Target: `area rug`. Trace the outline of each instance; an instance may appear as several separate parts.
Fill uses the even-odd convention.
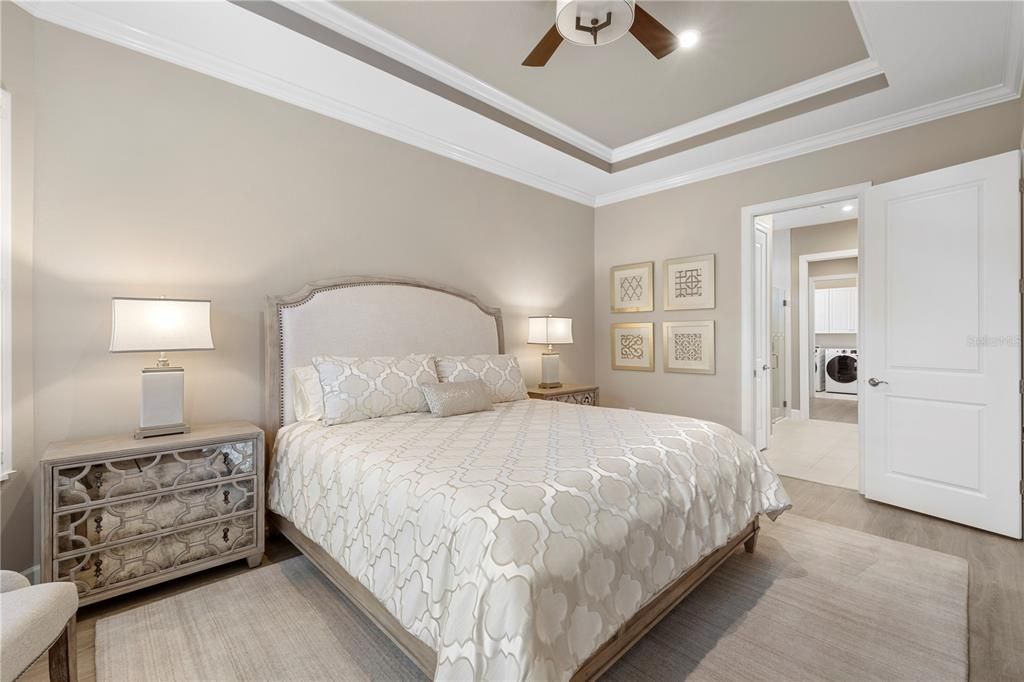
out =
[[[604,675],[609,680],[916,680],[942,681],[967,679],[967,564],[963,559],[788,514],[775,523],[765,521],[755,554],[736,553]],[[98,682],[158,680],[422,680],[416,666],[301,556],[99,620],[96,626],[96,675]]]

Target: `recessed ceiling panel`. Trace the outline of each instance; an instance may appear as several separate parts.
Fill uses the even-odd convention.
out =
[[[553,23],[555,2],[448,2],[397,1],[393,2],[341,2],[337,4],[608,146],[617,147],[869,57],[847,2],[642,2],[638,3],[677,35],[690,28],[700,31],[700,42],[693,49],[680,49],[658,61],[629,34],[611,44],[592,49],[563,42],[545,68],[527,68],[520,64]]]

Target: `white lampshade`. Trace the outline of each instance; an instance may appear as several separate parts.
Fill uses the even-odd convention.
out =
[[[113,298],[112,303],[113,312],[110,352],[158,352],[188,350],[214,350],[210,322],[210,300],[149,299],[137,298]]]
[[[528,343],[545,344],[572,344],[572,318],[544,316],[546,317],[529,317]]]
[[[635,0],[558,0],[556,7],[556,26],[559,33],[564,39],[572,43],[584,46],[600,46],[610,43],[626,34],[634,21],[634,10]],[[608,20],[609,13],[611,13],[610,24],[597,31],[596,42],[592,33],[577,28],[577,17],[582,29],[588,29],[592,26],[599,26]]]

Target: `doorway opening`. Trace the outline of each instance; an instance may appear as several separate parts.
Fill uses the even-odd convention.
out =
[[[748,400],[744,401],[744,430],[780,474],[832,485],[861,490],[861,461],[858,389],[859,257],[861,200],[866,184],[744,208],[744,234],[749,236],[749,287],[749,318],[744,313],[744,339],[749,342]]]

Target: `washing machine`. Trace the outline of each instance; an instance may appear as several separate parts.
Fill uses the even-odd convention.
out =
[[[825,354],[825,349],[819,346],[815,346],[814,353],[814,364],[815,390],[821,392],[826,390]]]
[[[831,393],[858,394],[857,371],[857,349],[825,349],[825,391]]]

